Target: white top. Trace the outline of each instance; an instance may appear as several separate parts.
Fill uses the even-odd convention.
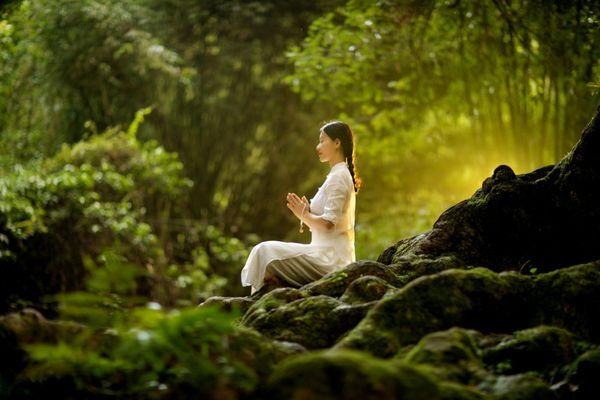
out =
[[[310,211],[333,223],[334,227],[329,231],[311,230],[311,244],[329,244],[334,246],[339,257],[347,263],[356,261],[354,241],[355,210],[356,198],[352,176],[344,160],[333,165],[323,184],[319,188],[316,194],[310,200]]]

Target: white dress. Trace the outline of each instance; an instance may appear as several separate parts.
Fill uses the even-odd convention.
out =
[[[292,286],[299,287],[305,284],[318,279],[328,273],[344,267],[350,263],[356,261],[354,242],[354,230],[356,197],[352,177],[346,163],[343,161],[333,165],[324,182],[319,188],[314,196],[309,200],[310,212],[335,224],[331,231],[313,230],[309,227],[311,234],[311,240],[309,244],[271,240],[259,243],[253,247],[241,272],[241,278],[242,286],[252,286],[256,291],[263,287],[265,274],[267,268]]]

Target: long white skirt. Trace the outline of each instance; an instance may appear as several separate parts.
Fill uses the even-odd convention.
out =
[[[300,287],[346,265],[338,256],[333,246],[312,243],[308,244],[270,240],[259,243],[253,247],[241,272],[242,286],[252,286],[254,290],[259,290],[264,284],[264,278],[268,267],[270,273],[281,278],[293,287]]]

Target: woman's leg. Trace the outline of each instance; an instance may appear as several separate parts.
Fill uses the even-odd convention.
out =
[[[324,266],[319,265],[319,261],[307,255],[302,254],[300,255],[284,259],[276,260],[271,261],[266,267],[265,276],[275,276],[272,278],[294,287],[299,287],[319,279],[329,272]]]

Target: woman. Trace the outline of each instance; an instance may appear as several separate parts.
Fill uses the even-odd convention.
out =
[[[241,272],[242,286],[252,286],[251,295],[260,289],[265,283],[274,280],[280,280],[294,287],[300,287],[350,263],[356,261],[354,243],[354,228],[356,195],[362,184],[355,165],[354,133],[346,123],[333,120],[320,128],[319,143],[316,148],[320,160],[329,162],[331,169],[324,182],[310,201],[293,193],[287,194],[287,206],[296,217],[300,219],[300,233],[305,223],[311,232],[311,244],[278,241],[272,240],[262,242],[253,247]]]

